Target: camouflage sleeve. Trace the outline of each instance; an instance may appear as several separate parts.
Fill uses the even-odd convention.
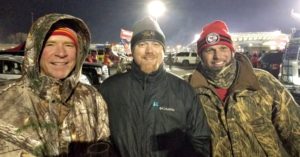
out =
[[[97,130],[98,136],[98,140],[103,140],[108,141],[110,135],[109,124],[108,115],[107,104],[103,98],[98,92],[96,95],[97,106],[98,122],[98,132]]]
[[[37,149],[41,146],[41,142],[33,139],[29,136],[25,134],[18,132],[18,128],[15,127],[15,126],[8,124],[1,120],[0,121],[0,136],[1,138],[0,143],[1,143],[0,148],[0,154],[3,153],[4,155],[5,148],[7,151],[8,147],[6,145],[4,150],[4,145],[3,147],[5,141],[10,142],[12,146],[10,147],[13,148],[9,151],[14,151],[19,149],[21,148],[29,152],[34,152],[37,154],[41,153]],[[2,143],[1,140],[2,140],[3,140]]]
[[[298,105],[293,97],[289,91],[285,88],[283,84],[278,81],[277,79],[272,76],[267,75],[270,85],[273,89],[272,90],[274,100],[272,108],[272,120],[274,125],[285,148],[290,154],[292,156],[300,156],[300,106]]]

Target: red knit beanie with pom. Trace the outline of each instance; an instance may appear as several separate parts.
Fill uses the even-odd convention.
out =
[[[228,46],[231,50],[233,53],[234,51],[231,36],[228,31],[228,27],[227,27],[226,23],[220,20],[216,20],[204,26],[201,33],[200,38],[197,42],[197,51],[199,55],[204,49],[210,46],[217,45],[224,45]]]

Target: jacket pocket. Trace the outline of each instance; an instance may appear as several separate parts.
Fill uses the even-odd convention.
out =
[[[252,129],[254,135],[259,145],[255,146],[256,147],[260,147],[264,152],[266,156],[277,157],[277,156],[280,157],[281,155],[280,147],[279,146],[281,143],[274,127],[271,121],[272,120],[267,119],[263,116],[261,116],[259,117],[254,119],[250,122]]]

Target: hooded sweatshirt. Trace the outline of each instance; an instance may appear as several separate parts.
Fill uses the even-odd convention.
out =
[[[0,156],[22,156],[26,155],[41,156],[56,156],[70,153],[76,144],[85,144],[107,139],[110,134],[108,127],[107,105],[101,96],[94,87],[80,83],[79,78],[81,74],[81,68],[87,54],[90,42],[90,36],[88,28],[82,20],[72,16],[63,14],[49,14],[40,18],[33,24],[26,40],[25,55],[23,63],[22,76],[20,79],[6,82],[0,85]],[[59,80],[46,76],[42,76],[39,71],[39,60],[42,51],[43,45],[47,39],[47,35],[52,26],[58,22],[68,23],[77,33],[78,38],[77,57],[76,66],[66,79]]]

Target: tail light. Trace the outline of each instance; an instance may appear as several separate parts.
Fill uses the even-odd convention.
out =
[[[274,70],[279,69],[280,68],[280,64],[271,64],[271,69]]]

